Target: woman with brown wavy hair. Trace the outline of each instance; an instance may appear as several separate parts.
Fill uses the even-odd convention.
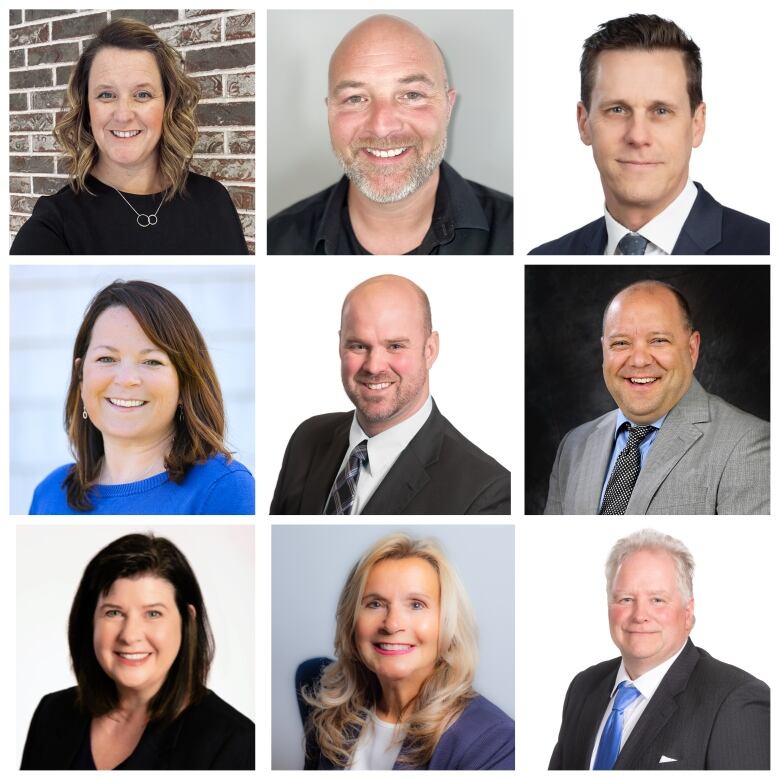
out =
[[[220,386],[204,340],[190,314],[178,298],[163,287],[144,281],[116,281],[99,292],[90,304],[74,343],[71,379],[65,406],[65,425],[76,462],[56,469],[35,489],[30,514],[254,514],[254,479],[247,469],[232,458],[224,443],[225,417]]]
[[[514,769],[514,721],[472,688],[477,660],[477,632],[468,597],[456,572],[436,542],[397,533],[376,542],[350,572],[339,599],[336,616],[335,661],[321,668],[326,659],[313,659],[298,668],[299,699],[305,719],[307,743],[305,769],[428,769],[433,770]]]
[[[195,113],[200,95],[199,84],[185,73],[181,56],[144,23],[123,17],[108,24],[86,45],[70,76],[64,112],[53,131],[71,178],[70,183],[53,196],[39,198],[29,220],[21,228],[11,249],[12,254],[247,254],[247,249],[238,215],[225,188],[216,181],[189,171],[198,132]]]

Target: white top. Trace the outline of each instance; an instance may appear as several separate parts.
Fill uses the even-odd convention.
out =
[[[368,465],[362,463],[357,486],[357,494],[350,514],[360,514],[362,510],[403,451],[429,418],[433,407],[430,394],[422,407],[409,418],[370,438],[363,430],[358,422],[356,412],[353,417],[347,451],[336,473],[340,474],[347,462],[350,454],[356,445],[367,438]]]
[[[696,199],[698,191],[692,180],[688,179],[685,187],[675,200],[671,203],[660,213],[637,231],[632,231],[642,235],[648,242],[644,255],[671,255],[674,247]],[[627,233],[632,232],[613,218],[605,206],[605,216],[608,238],[605,254],[610,255],[621,254],[617,248],[619,242]]]
[[[622,660],[611,692],[610,699],[602,719],[596,738],[591,756],[590,769],[593,768],[601,736],[612,708],[614,694],[619,684],[625,680],[640,691],[640,695],[623,710],[623,728],[620,749],[622,749],[635,726],[661,682],[666,673],[685,647],[686,642],[673,656],[634,680],[630,679]]]
[[[387,723],[379,719],[372,710],[371,716],[367,721],[360,734],[349,770],[392,770],[401,749],[403,742],[402,732],[396,724]]]

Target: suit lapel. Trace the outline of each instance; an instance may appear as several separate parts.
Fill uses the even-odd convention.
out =
[[[403,451],[368,501],[361,514],[401,514],[431,479],[426,468],[438,460],[443,441],[443,418],[436,405],[434,401],[429,418]]]
[[[330,440],[319,442],[311,458],[311,470],[306,479],[301,498],[300,514],[322,514],[332,486],[349,444],[349,433],[353,415],[347,415],[334,429]]]
[[[698,190],[698,194],[687,218],[672,252],[673,255],[684,255],[703,254],[721,242],[722,235],[723,208],[699,183],[695,183]]]
[[[615,418],[617,411],[604,416],[589,436],[586,442],[578,479],[569,481],[564,500],[564,514],[597,514],[605,475],[614,444]]]
[[[704,433],[694,424],[709,421],[709,403],[705,392],[694,377],[688,392],[669,413],[652,445],[646,461],[640,473],[630,499],[625,514],[646,514],[650,503],[665,479],[683,456]]]
[[[621,660],[617,658],[607,673],[587,697],[584,702],[579,720],[583,727],[577,730],[574,756],[570,766],[574,769],[589,769],[597,733],[610,699],[611,692],[615,682],[617,671]]]
[[[603,255],[607,244],[607,232],[605,219],[603,217],[596,221],[593,230],[589,235],[585,237],[585,250],[584,254],[591,255]]]
[[[685,689],[699,658],[699,653],[689,638],[683,651],[667,672],[635,726],[619,755],[614,769],[658,768],[648,764],[648,760],[652,763],[655,757],[648,754],[648,750],[662,729],[678,709],[677,698]]]

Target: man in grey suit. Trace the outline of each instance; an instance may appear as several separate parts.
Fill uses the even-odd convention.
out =
[[[616,294],[605,309],[602,337],[604,382],[619,408],[572,430],[561,440],[551,474],[545,514],[769,514],[769,424],[707,393],[693,376],[700,348],[700,333],[694,329],[688,304],[681,292],[660,281],[641,281]]]
[[[770,768],[769,690],[766,684],[740,669],[717,660],[691,642],[688,636],[695,622],[692,582],[695,561],[683,543],[670,536],[646,528],[616,542],[606,564],[609,624],[611,636],[622,656],[586,669],[574,678],[566,695],[558,741],[551,758],[549,769],[674,769],[687,770],[720,769],[741,770]]]

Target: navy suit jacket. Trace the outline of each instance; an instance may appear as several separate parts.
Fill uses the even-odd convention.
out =
[[[770,251],[770,227],[768,223],[721,205],[699,183],[695,183],[698,194],[673,250],[672,255],[768,255]],[[606,220],[602,217],[585,226],[556,240],[544,244],[530,251],[529,255],[603,255],[607,244]]]
[[[633,769],[693,770],[720,769],[741,770],[770,768],[770,746],[769,689],[766,684],[740,669],[717,660],[688,640],[686,646],[667,672],[619,753],[614,770]],[[609,702],[621,659],[617,658],[589,668],[577,675],[571,683],[565,699],[560,734],[549,765],[549,769],[584,770],[589,768],[598,729]]]
[[[470,700],[459,717],[442,735],[427,766],[410,766],[398,761],[394,764],[393,770],[415,769],[438,770],[515,770],[514,758],[515,724],[504,712],[480,695]],[[296,690],[301,717],[305,725],[310,709],[300,695],[301,688],[315,684],[323,669],[331,660],[324,658],[314,658],[300,664],[296,674]],[[309,737],[306,744],[307,752],[304,769],[332,770],[341,768],[335,766],[321,754],[315,741]]]
[[[434,401],[429,418],[397,459],[362,510],[361,514],[510,514],[510,472],[464,437],[439,411]],[[330,491],[349,444],[349,434],[354,412],[318,415],[303,422],[293,434],[286,450],[269,514],[322,514]]]

